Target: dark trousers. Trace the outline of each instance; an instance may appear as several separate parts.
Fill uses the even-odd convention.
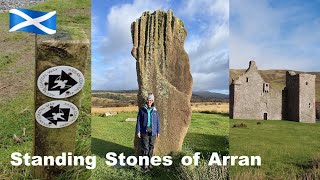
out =
[[[146,134],[141,134],[141,139],[142,151],[142,155],[145,156],[149,156],[150,160],[153,155],[154,145],[156,137],[155,134],[153,137],[152,134],[151,132]]]

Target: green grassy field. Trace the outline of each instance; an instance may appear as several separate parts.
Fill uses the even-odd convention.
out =
[[[262,159],[262,167],[242,167],[236,166],[230,168],[231,177],[235,179],[247,178],[252,179],[320,179],[320,172],[319,168],[320,160],[320,124],[309,124],[286,121],[269,121],[247,120],[230,120],[230,154],[233,155],[250,155],[248,156],[259,155]],[[247,127],[241,128],[231,128],[236,123],[240,123],[242,122],[247,125]],[[261,122],[261,124],[257,124],[257,122]]]
[[[119,154],[123,152],[126,155],[133,155],[133,142],[135,131],[135,122],[126,122],[125,120],[128,118],[136,117],[136,113],[122,113],[115,116],[107,117],[92,116],[92,153],[98,156],[98,165],[92,174],[94,179],[171,179],[178,179],[177,174],[179,163],[177,163],[170,167],[157,167],[150,173],[144,174],[136,167],[128,168],[130,167],[120,168],[110,167],[105,164],[105,154],[109,152],[115,152]],[[172,158],[179,157],[183,154],[193,154],[193,152],[198,151],[202,153],[207,160],[207,154],[213,152],[220,152],[224,154],[228,154],[228,137],[229,125],[228,116],[219,114],[193,113],[190,127],[187,134],[182,152]]]
[[[33,87],[34,89],[34,35],[29,33],[20,32],[8,33],[9,22],[8,13],[0,13],[0,42],[0,74],[1,78],[0,82],[0,86],[10,84],[7,88],[0,89],[0,179],[31,179],[31,167],[19,166],[21,167],[13,167],[10,163],[10,156],[12,152],[32,153],[33,142],[34,104]],[[62,29],[70,34],[72,39],[76,40],[82,38],[80,35],[84,30],[90,39],[91,9],[91,0],[75,0],[71,1],[57,0],[51,0],[27,8],[44,11],[51,11],[56,10],[58,15],[57,19],[58,23],[57,27],[57,31]],[[84,94],[81,104],[80,116],[78,119],[78,128],[76,146],[76,154],[87,155],[91,154],[90,150],[91,136],[91,88],[90,55],[87,60],[87,67],[85,75],[86,83],[82,93]],[[90,171],[82,167],[79,168],[74,168],[65,174],[61,175],[60,179],[73,179],[81,174],[84,180],[90,178]],[[13,141],[14,134],[22,138],[22,143],[18,144]],[[22,137],[22,128],[26,128],[26,135]]]

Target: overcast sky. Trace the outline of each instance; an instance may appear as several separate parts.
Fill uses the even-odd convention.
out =
[[[208,90],[213,92],[228,93],[228,69],[229,49],[228,45],[229,31],[229,0],[125,0],[94,0],[92,3],[92,90],[113,90],[138,89],[135,64],[136,60],[131,56],[132,42],[130,28],[131,23],[141,16],[143,12],[147,10],[152,12],[156,10],[165,10],[172,9],[175,16],[180,18],[184,23],[187,30],[188,34],[185,44],[185,49],[189,55],[193,80],[193,91]]]
[[[306,71],[320,71],[320,0],[230,0],[230,68],[247,68],[249,60],[255,59],[259,69],[286,69]]]

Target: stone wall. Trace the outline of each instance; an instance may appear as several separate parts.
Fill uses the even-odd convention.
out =
[[[289,70],[286,74],[286,86],[284,90],[285,92],[285,102],[284,119],[288,120],[297,121],[299,120],[299,81],[298,77],[295,72],[291,71],[289,73]]]
[[[250,61],[249,67],[243,75],[234,80],[230,86],[230,103],[231,106],[230,111],[230,117],[236,119],[272,119],[277,120],[281,119],[282,99],[281,93],[276,91],[272,89],[269,84],[265,82],[259,73],[256,65],[254,61]]]
[[[315,107],[315,80],[316,76],[315,75],[305,74],[299,74],[299,115],[300,113],[299,122],[315,123],[316,116]]]
[[[316,119],[320,119],[320,102],[317,102],[316,105]]]
[[[244,74],[233,80],[230,86],[230,118],[239,119],[266,119],[279,120],[283,119],[301,122],[311,123],[315,123],[316,116],[315,91],[315,75],[307,74],[297,74],[291,70],[286,73],[286,86],[282,92],[272,88],[266,81],[265,83],[258,71],[254,61],[250,61],[249,67]]]
[[[285,119],[302,122],[314,123],[316,118],[315,105],[315,75],[305,74],[297,74],[293,72],[287,72],[286,77],[286,104]]]

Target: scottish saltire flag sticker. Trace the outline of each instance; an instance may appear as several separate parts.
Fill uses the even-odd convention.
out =
[[[9,32],[18,31],[31,32],[29,33],[41,34],[45,35],[46,34],[55,34],[56,32],[56,11],[50,12],[44,12],[25,9],[17,8],[19,9],[12,9],[9,11],[10,21],[10,28]]]

